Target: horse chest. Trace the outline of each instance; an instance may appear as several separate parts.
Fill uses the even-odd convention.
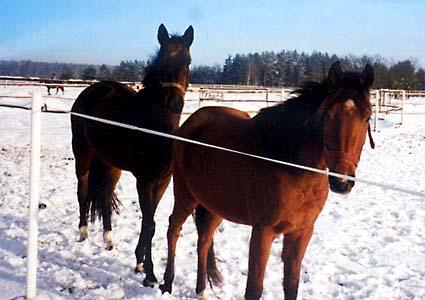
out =
[[[313,224],[322,210],[328,195],[329,190],[326,178],[322,176],[316,176],[316,178],[311,178],[300,183],[298,178],[295,182],[287,178],[282,185],[281,197],[275,209],[276,213],[272,217],[274,220],[275,226],[275,230],[280,233],[286,233],[298,230]]]

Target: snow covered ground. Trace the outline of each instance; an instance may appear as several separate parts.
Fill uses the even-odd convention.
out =
[[[42,114],[42,143],[41,202],[47,206],[39,212],[39,256],[38,283],[39,299],[195,299],[196,265],[196,229],[190,217],[185,224],[178,245],[176,260],[176,276],[173,287],[173,295],[161,295],[159,289],[144,288],[142,284],[143,276],[133,272],[135,261],[134,253],[140,228],[141,217],[134,180],[131,174],[123,173],[117,192],[124,205],[122,214],[113,218],[113,232],[117,247],[111,251],[105,250],[102,238],[102,228],[98,222],[90,227],[90,239],[78,244],[78,209],[73,157],[70,144],[71,138],[69,116],[64,114]],[[394,192],[358,183],[349,196],[331,194],[316,224],[315,231],[302,264],[299,299],[425,299],[425,199]],[[25,295],[27,221],[29,190],[29,141],[30,111],[0,107],[0,299],[9,299]],[[380,124],[380,131],[374,134],[377,147],[374,151],[365,145],[357,177],[377,181],[425,192],[425,115],[406,115],[404,126],[398,127],[399,115],[388,115]],[[242,299],[246,282],[250,227],[224,222],[215,235],[219,266],[225,278],[224,286],[207,290],[205,296],[209,299]],[[162,279],[166,261],[166,232],[173,203],[172,183],[159,205],[155,218],[157,226],[153,242],[153,257],[157,279]],[[274,242],[264,282],[263,299],[283,299],[283,292],[281,282],[283,274],[280,258],[282,237]],[[0,103],[30,101],[26,99],[1,98],[1,95],[30,95],[27,88],[12,89],[2,87],[0,91]],[[73,101],[61,96],[45,98],[49,107],[69,109]],[[66,90],[66,97],[75,98],[80,90]]]

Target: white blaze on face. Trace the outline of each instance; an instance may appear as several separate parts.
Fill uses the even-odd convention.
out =
[[[169,54],[169,58],[173,59],[177,58],[176,57],[179,53],[179,51],[175,50],[177,51],[174,51],[170,53]]]
[[[351,99],[350,99],[346,101],[344,105],[347,110],[352,111],[354,110],[356,106],[354,101]]]

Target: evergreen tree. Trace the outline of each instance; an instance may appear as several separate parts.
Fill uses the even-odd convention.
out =
[[[397,89],[413,89],[415,85],[415,81],[414,77],[415,73],[415,68],[413,64],[410,60],[404,60],[406,61],[399,62],[391,67],[390,69],[392,84],[393,87]]]
[[[111,79],[111,72],[109,68],[104,64],[102,64],[99,68],[97,72],[96,78],[100,80],[107,80]]]
[[[415,75],[415,89],[420,90],[425,90],[425,71],[423,68],[419,68]]]
[[[84,69],[83,69],[81,73],[80,78],[84,80],[94,80],[96,77],[96,70],[93,66],[89,66]]]
[[[121,61],[120,65],[113,70],[112,76],[114,80],[122,81],[139,82],[142,80],[144,72],[145,64],[143,61],[134,60],[136,61]]]
[[[65,64],[62,68],[59,78],[60,79],[67,80],[75,78],[75,76],[72,70],[66,65]]]

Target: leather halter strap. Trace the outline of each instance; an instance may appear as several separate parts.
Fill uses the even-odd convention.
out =
[[[324,153],[325,159],[332,158],[338,158],[353,163],[357,168],[360,159],[351,153],[342,151],[338,151],[328,150],[325,146]]]
[[[186,92],[186,88],[181,85],[180,83],[174,82],[161,82],[161,86],[164,87],[172,87],[176,88],[182,92],[183,94],[183,96]]]

